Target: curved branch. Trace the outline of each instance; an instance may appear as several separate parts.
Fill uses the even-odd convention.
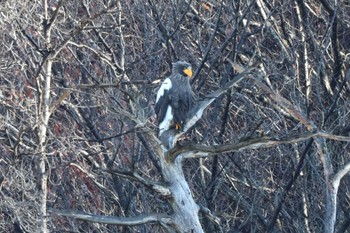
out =
[[[325,167],[325,172],[327,171],[331,171],[332,173],[325,177],[327,182],[327,177],[329,182],[327,185],[327,199],[325,223],[325,232],[334,232],[335,227],[337,218],[336,219],[337,211],[337,204],[338,200],[337,196],[341,179],[347,174],[350,172],[350,163],[348,163],[342,167],[338,172],[334,174],[333,170],[329,169],[331,168],[326,169]],[[332,174],[333,176],[334,177],[330,178]]]
[[[168,154],[168,158],[170,161],[174,161],[178,155],[182,154],[186,157],[203,157],[204,155],[208,156],[217,154],[222,153],[235,152],[250,149],[257,149],[270,147],[277,146],[282,144],[286,144],[297,143],[312,138],[317,137],[340,141],[350,141],[350,137],[334,135],[319,131],[320,132],[308,132],[303,134],[291,135],[286,136],[278,138],[277,137],[265,136],[257,138],[249,138],[241,141],[234,144],[218,145],[209,146],[193,143],[189,143],[185,145],[181,146],[179,145],[169,150]]]
[[[117,225],[132,226],[144,224],[149,223],[158,223],[167,224],[167,225],[171,222],[171,218],[167,214],[161,213],[162,214],[154,213],[148,214],[132,217],[116,217],[112,216],[94,215],[79,211],[67,210],[61,210],[50,208],[49,207],[48,212],[58,215],[78,219],[90,222],[99,223],[112,224]]]
[[[332,180],[333,183],[337,185],[339,185],[340,181],[344,176],[350,172],[350,163],[347,163],[346,165],[335,174]]]

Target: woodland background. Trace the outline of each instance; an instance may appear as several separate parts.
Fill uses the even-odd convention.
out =
[[[73,209],[92,214],[123,217],[155,212],[171,213],[168,200],[131,176],[129,171],[137,171],[143,178],[161,182],[162,177],[157,157],[146,134],[157,134],[154,106],[155,95],[161,81],[170,73],[172,61],[185,60],[192,64],[194,71],[192,85],[199,99],[224,86],[247,67],[253,68],[253,72],[214,101],[194,127],[184,135],[179,143],[193,142],[203,145],[227,145],[258,137],[282,139],[292,136],[299,139],[276,145],[263,146],[235,152],[219,153],[212,156],[184,160],[183,169],[195,200],[219,219],[221,224],[210,221],[203,215],[200,220],[206,232],[325,232],[329,185],[336,171],[344,171],[337,194],[335,232],[350,232],[350,180],[348,175],[350,120],[350,63],[350,1],[306,0],[249,0],[245,1],[131,0],[118,1],[100,0],[24,0],[20,1],[2,0],[0,4],[0,193],[0,232],[45,232],[45,215],[49,232],[166,232],[165,228],[155,222],[133,226],[122,226],[87,222],[50,213],[50,208],[65,210]],[[337,136],[329,136],[321,142],[304,135],[318,131]]]

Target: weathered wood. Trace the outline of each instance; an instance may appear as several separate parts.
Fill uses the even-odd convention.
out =
[[[164,178],[165,181],[168,185],[171,192],[171,198],[170,202],[173,212],[172,217],[172,221],[174,225],[175,230],[179,232],[189,232],[198,233],[203,232],[203,230],[198,217],[199,207],[193,198],[192,193],[184,176],[182,168],[182,157],[179,156],[175,161],[169,162],[164,159],[161,160],[161,164]]]

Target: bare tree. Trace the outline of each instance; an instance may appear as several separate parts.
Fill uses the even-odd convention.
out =
[[[347,232],[350,226],[348,189],[349,155],[349,33],[349,4],[345,1],[330,2],[326,1],[190,1],[186,0],[164,1],[57,1],[46,0],[42,1],[2,1],[0,8],[2,34],[0,52],[0,172],[0,231],[31,232],[136,232]],[[198,97],[198,101],[188,117],[187,124],[179,134],[170,130],[164,137],[172,147],[165,149],[157,137],[157,126],[153,109],[155,94],[160,82],[170,73],[171,63],[178,60],[187,60],[195,69],[191,83]]]

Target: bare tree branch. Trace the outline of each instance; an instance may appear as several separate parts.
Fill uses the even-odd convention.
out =
[[[119,176],[123,177],[139,182],[149,188],[164,196],[169,196],[171,195],[171,191],[165,186],[158,182],[153,181],[140,176],[140,175],[135,172],[127,171],[117,170],[113,169],[115,170],[106,170],[106,172],[115,174]]]
[[[167,225],[171,222],[171,218],[166,214],[158,214],[158,213],[143,215],[132,217],[117,217],[97,215],[94,215],[78,211],[68,210],[61,210],[50,208],[49,207],[48,212],[62,216],[74,218],[90,222],[98,223],[113,224],[127,226],[132,226],[150,223],[158,223],[167,224]]]
[[[266,148],[284,144],[298,143],[307,140],[311,138],[319,137],[333,140],[344,141],[350,142],[350,137],[340,136],[336,135],[332,135],[324,132],[306,132],[308,133],[293,135],[289,135],[282,137],[278,138],[278,137],[265,136],[258,138],[246,139],[242,139],[241,141],[234,144],[221,145],[207,146],[201,144],[189,143],[182,146],[178,145],[169,151],[168,154],[170,161],[174,160],[178,155],[193,152],[199,153],[198,155],[192,156],[184,156],[187,157],[204,157],[203,152],[207,156],[223,153],[234,152],[246,150]]]

